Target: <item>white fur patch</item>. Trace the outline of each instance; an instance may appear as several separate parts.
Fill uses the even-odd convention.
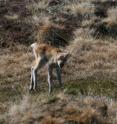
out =
[[[36,59],[37,57],[37,53],[36,55],[35,48],[37,47],[37,43],[35,43],[31,44],[32,49],[33,53],[33,54],[35,57]]]
[[[63,62],[60,60],[58,61],[57,62],[59,67],[61,66],[59,65]]]
[[[37,45],[37,43],[34,43],[30,45],[32,46],[30,47],[35,48]]]

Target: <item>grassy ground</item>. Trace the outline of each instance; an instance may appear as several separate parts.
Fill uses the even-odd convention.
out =
[[[27,47],[22,48],[22,46],[16,48],[15,52],[11,49],[10,51],[8,48],[7,55],[3,50],[3,54],[1,54],[1,59],[0,63],[1,67],[0,74],[0,105],[1,123],[8,123],[8,121],[11,123],[22,123],[26,124],[31,122],[36,123],[41,122],[42,124],[55,123],[77,123],[84,120],[78,120],[87,107],[91,107],[89,110],[86,110],[86,115],[83,115],[87,118],[83,123],[88,123],[93,117],[92,111],[96,112],[94,119],[98,123],[104,123],[105,117],[101,117],[103,113],[98,112],[98,107],[102,106],[102,109],[105,105],[109,108],[107,115],[112,112],[113,114],[106,118],[108,121],[111,117],[110,123],[116,123],[116,109],[114,110],[113,106],[116,108],[117,90],[116,92],[117,87],[116,82],[116,58],[110,61],[110,57],[115,58],[116,54],[115,56],[116,46],[113,45],[116,43],[110,43],[106,42],[101,43],[100,41],[95,42],[88,42],[84,41],[84,42],[77,41],[78,46],[77,51],[74,44],[72,44],[65,49],[70,49],[72,54],[67,63],[63,69],[62,74],[62,78],[64,83],[64,87],[62,90],[59,86],[56,79],[56,74],[54,77],[54,89],[52,94],[48,97],[48,85],[46,79],[47,76],[46,71],[46,67],[41,70],[38,77],[38,90],[35,92],[29,93],[28,89],[30,81],[30,66],[33,59],[32,55]],[[64,114],[64,108],[61,104],[65,104],[66,108],[67,106],[66,100],[59,103],[56,101],[61,101],[61,98],[58,98],[58,94],[62,94],[66,98],[70,99],[69,103],[69,104],[73,102],[78,103],[79,100],[86,99],[90,98],[92,101],[89,100],[90,104],[87,106],[83,103],[83,110],[81,105],[76,107],[80,107],[80,114],[77,115],[77,109],[72,106],[70,109],[73,109],[73,116],[68,117],[69,112],[63,118],[62,114]],[[54,116],[49,114],[45,109],[40,110],[42,105],[44,109],[45,106],[52,107],[51,104],[54,105],[55,108],[59,106],[62,111],[61,115],[59,109],[58,112],[59,115]],[[93,108],[92,105],[96,98],[99,105],[95,104],[96,108]],[[38,113],[42,113],[43,110],[44,114],[45,115],[41,114],[37,115],[37,107],[39,108]],[[87,111],[92,115],[89,118],[87,115]],[[87,61],[87,55],[92,58]],[[99,62],[102,57],[104,61]],[[28,96],[29,102],[25,100]],[[17,118],[13,116],[18,113]],[[101,44],[101,48],[96,44]],[[47,113],[48,117],[46,119],[45,117]],[[76,98],[71,100],[71,97]],[[79,56],[73,56],[77,54]],[[100,115],[98,118],[98,113]],[[114,104],[112,107],[111,104]],[[29,108],[26,107],[29,105]],[[39,116],[43,116],[42,118]],[[75,44],[77,43],[74,41]],[[22,51],[19,50],[22,49]]]
[[[92,0],[53,0],[33,0],[29,1],[25,0],[21,1],[12,0],[12,3],[7,0],[0,3],[0,75],[0,124],[32,124],[30,123],[38,124],[89,124],[117,124],[117,50],[117,20],[116,16],[117,14],[117,2],[115,1],[102,0],[98,1]],[[62,70],[62,77],[64,84],[64,88],[61,89],[56,79],[56,75],[54,72],[54,89],[52,94],[48,96],[47,72],[45,66],[38,74],[38,91],[30,93],[28,90],[30,82],[30,69],[33,58],[30,46],[31,43],[36,41],[48,43],[57,47],[63,48],[71,54],[66,64]]]

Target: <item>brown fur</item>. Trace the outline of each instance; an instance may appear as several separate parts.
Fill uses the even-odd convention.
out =
[[[59,82],[59,83],[62,87],[61,74],[61,67],[63,67],[67,59],[68,55],[69,54],[65,52],[58,48],[51,46],[47,44],[41,43],[42,44],[35,43],[30,46],[33,48],[33,51],[35,58],[34,62],[31,68],[31,84],[29,89],[32,90],[30,89],[35,89],[37,84],[37,70],[42,68],[43,66],[47,65],[48,69],[48,77],[49,89],[49,93],[51,92],[52,86],[51,87],[52,79],[52,74],[53,68],[56,68],[57,78]]]
[[[42,43],[44,44],[39,44],[35,49],[36,54],[39,55],[40,54],[49,55],[53,56],[58,54],[59,52],[63,52],[58,48],[56,48],[47,44]]]

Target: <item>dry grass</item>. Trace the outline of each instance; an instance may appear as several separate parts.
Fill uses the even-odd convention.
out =
[[[56,124],[73,123],[94,124],[92,123],[103,124],[113,124],[117,121],[116,118],[116,113],[115,108],[116,104],[114,101],[110,101],[106,98],[99,98],[87,97],[75,98],[68,96],[63,93],[55,97],[59,100],[49,103],[48,105],[48,98],[46,98],[44,105],[41,101],[41,105],[38,100],[41,98],[37,97],[36,103],[35,101],[32,97],[28,95],[24,96],[20,103],[12,105],[11,106],[8,113],[7,113],[3,116],[8,118],[5,121],[5,123],[9,123],[7,122],[14,124],[21,123],[25,124],[32,123],[37,124],[35,123],[48,124]],[[65,99],[62,98],[64,97]],[[105,108],[106,105],[106,110]]]
[[[27,17],[26,21],[30,21],[33,25],[37,25],[38,27],[39,23],[46,23],[47,22],[49,17],[47,15],[45,12],[48,6],[48,1],[47,0],[43,0],[37,1],[32,0],[28,3],[27,3],[26,7],[29,12],[30,12],[32,16],[30,18],[29,16],[29,20]]]
[[[117,44],[116,43],[112,43],[107,41],[96,40],[92,38],[90,38],[84,39],[81,35],[81,37],[78,35],[74,37],[74,40],[69,47],[68,45],[68,51],[70,51],[73,57],[72,56],[70,61],[69,59],[70,66],[69,64],[67,68],[66,66],[66,70],[68,67],[71,68],[71,72],[69,69],[69,73],[72,73],[73,78],[71,76],[71,79],[75,78],[75,74],[76,75],[76,79],[81,78],[93,77],[93,76],[100,79],[100,76],[98,74],[98,72],[102,72],[104,75],[103,79],[107,74],[108,76],[104,79],[109,78],[115,75],[116,75],[117,70],[116,69],[116,64],[117,60],[116,59],[117,55],[116,52],[117,48]],[[113,77],[114,80],[117,77]],[[74,64],[75,62],[75,66]],[[76,73],[77,71],[77,75]],[[97,76],[96,74],[97,72]],[[74,70],[76,71],[73,71]]]
[[[56,0],[47,0],[15,1],[15,0],[10,3],[6,0],[6,4],[3,4],[0,9],[0,22],[2,22],[0,28],[0,43],[1,47],[0,52],[0,123],[19,124],[17,123],[27,124],[31,123],[38,124],[36,123],[49,124],[63,124],[65,123],[70,124],[74,123],[91,124],[115,124],[117,121],[117,102],[116,104],[117,94],[117,57],[116,28],[111,25],[116,25],[116,7],[114,8],[109,4],[107,0],[101,0],[97,2],[93,0],[65,0],[56,2]],[[46,42],[57,47],[64,46],[65,51],[69,51],[71,55],[68,60],[62,71],[62,79],[65,84],[63,89],[57,88],[58,86],[56,79],[56,75],[54,74],[55,87],[53,93],[55,94],[48,96],[47,87],[48,89],[46,78],[47,74],[46,67],[41,70],[38,77],[38,91],[28,94],[28,88],[30,81],[30,67],[33,59],[29,44],[36,41],[41,42]],[[94,31],[100,38],[100,33],[102,33],[102,39],[95,39],[91,33]],[[103,17],[103,14],[107,15],[107,17]],[[108,36],[105,40],[103,36]],[[99,9],[98,13],[95,12]],[[112,35],[113,39],[110,38]]]
[[[40,83],[39,90],[36,94],[32,94],[31,96],[27,95],[22,99],[23,94],[26,94],[30,80],[30,66],[33,58],[30,52],[30,48],[27,53],[25,48],[18,47],[13,53],[10,51],[1,55],[1,59],[0,64],[1,68],[0,73],[1,81],[0,79],[1,89],[0,87],[1,93],[1,101],[5,103],[0,105],[3,115],[1,121],[5,122],[9,121],[9,123],[32,123],[30,122],[36,123],[41,120],[42,124],[55,123],[62,124],[65,122],[73,122],[71,123],[77,122],[88,123],[92,120],[94,120],[101,124],[102,123],[106,123],[100,114],[98,116],[98,110],[101,115],[103,110],[98,109],[98,107],[102,108],[103,104],[98,101],[100,98],[98,99],[90,97],[86,97],[85,99],[78,98],[78,102],[72,103],[74,100],[70,98],[72,94],[79,92],[78,95],[82,94],[82,91],[78,90],[83,82],[78,79],[88,79],[88,77],[91,77],[101,81],[105,80],[110,80],[115,83],[113,83],[114,88],[110,87],[109,91],[105,92],[104,86],[100,84],[101,88],[99,89],[103,89],[106,94],[104,95],[108,96],[108,92],[115,93],[116,85],[116,72],[117,74],[116,65],[116,56],[117,58],[116,52],[117,48],[116,43],[110,43],[106,41],[98,41],[92,39],[86,40],[76,36],[75,35],[73,43],[68,46],[66,50],[70,51],[72,55],[69,59],[67,65],[63,69],[63,79],[65,83],[65,87],[63,91],[61,91],[66,93],[58,94],[60,91],[60,89],[55,88],[54,92],[55,96],[54,97],[50,96],[48,99],[47,94],[47,84],[45,79],[46,75],[46,68],[43,69],[39,75],[39,81],[43,82]],[[108,103],[107,101],[104,105],[109,105],[109,111],[108,115],[109,115],[108,119],[114,124],[116,122],[116,118],[114,118],[116,111],[114,108],[116,108],[116,105],[113,100]],[[94,95],[93,92],[97,89],[88,89],[88,93],[83,95]],[[55,106],[59,114],[53,116],[54,112],[54,108],[50,106]],[[65,107],[62,107],[66,102],[70,104]],[[97,83],[89,78],[89,82]],[[73,88],[76,84],[79,86],[74,89]],[[62,110],[62,114],[66,113],[63,117],[60,110]],[[46,104],[50,109],[49,111],[46,107]],[[85,104],[82,109],[81,104]],[[90,106],[90,110],[86,108]],[[66,96],[67,92],[70,95]],[[15,105],[14,103],[10,101],[15,101]],[[8,114],[5,112],[9,110]],[[17,102],[21,100],[19,104]],[[79,104],[79,100],[82,102]],[[78,107],[78,110],[74,109]],[[69,113],[73,113],[70,116]],[[99,93],[96,91],[98,96]],[[9,104],[11,106],[9,109]],[[106,85],[106,83],[103,84]],[[83,87],[86,88],[86,86]]]
[[[86,14],[84,15],[94,13],[94,8],[93,4],[92,4],[89,2],[83,2],[79,3],[79,1],[74,1],[76,2],[72,2],[67,5],[64,6],[64,9],[67,10],[71,11],[71,13],[77,16],[77,14],[81,14],[83,15]]]
[[[108,10],[108,15],[107,19],[104,20],[109,24],[107,25],[114,26],[112,25],[117,25],[117,7],[113,8],[112,8]]]
[[[48,0],[42,0],[35,2],[37,1],[32,0],[31,3],[33,4],[28,3],[30,4],[27,4],[27,8],[31,10],[36,11],[39,9],[41,10],[42,9],[46,9],[46,8],[48,5]]]

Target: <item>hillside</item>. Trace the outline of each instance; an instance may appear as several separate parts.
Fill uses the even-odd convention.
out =
[[[117,122],[117,41],[117,4],[116,0],[110,1],[112,0],[2,0],[0,3],[0,124],[116,124]],[[46,43],[56,47],[64,49],[69,52],[71,55],[62,70],[62,77],[64,84],[64,89],[60,88],[56,79],[56,74],[54,74],[54,89],[52,94],[48,95],[47,73],[45,66],[40,72],[38,78],[38,90],[34,92],[29,93],[28,89],[30,81],[30,70],[31,64],[34,58],[33,57],[30,46],[33,42]]]

